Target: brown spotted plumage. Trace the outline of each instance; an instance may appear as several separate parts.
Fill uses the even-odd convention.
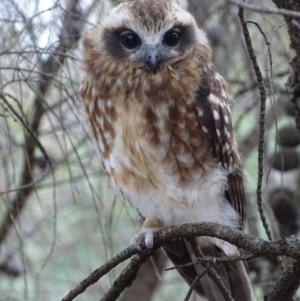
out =
[[[131,246],[137,249],[141,249],[141,240],[150,249],[153,244],[153,233],[162,227],[192,222],[213,222],[240,228],[245,224],[245,203],[243,185],[243,171],[233,135],[230,109],[229,105],[231,100],[224,80],[216,70],[211,60],[211,50],[205,34],[197,25],[193,17],[178,6],[163,0],[139,0],[132,2],[124,3],[115,8],[103,19],[101,23],[83,35],[83,67],[85,75],[79,94],[82,100],[101,156],[104,169],[111,186],[131,203],[145,219],[142,229],[131,241]],[[236,300],[255,300],[251,286],[242,263],[238,262],[235,266],[236,273],[232,273],[231,268],[221,267],[219,273],[227,273],[225,284]],[[238,255],[236,247],[216,238],[202,237],[197,240],[205,256]],[[165,251],[175,264],[187,262],[193,258],[188,242],[181,240],[165,246]],[[223,296],[207,275],[199,283],[198,293],[207,297],[210,301],[223,300]],[[188,283],[192,283],[199,271],[193,267],[179,270]],[[240,289],[236,290],[233,282],[238,282]]]

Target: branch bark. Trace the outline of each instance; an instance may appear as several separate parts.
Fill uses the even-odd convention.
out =
[[[149,258],[141,267],[137,275],[136,279],[131,286],[131,287],[126,290],[122,296],[121,301],[128,301],[137,300],[150,301],[156,289],[160,282],[160,276],[164,269],[168,259],[161,249],[155,252],[152,257]]]
[[[287,86],[292,95],[291,101],[296,104],[296,126],[300,132],[300,29],[299,31],[300,26],[299,19],[293,19],[293,16],[287,15],[285,17],[288,27],[288,31],[290,36],[291,42],[290,47],[296,51],[296,55],[290,64],[293,71],[293,73],[289,78]],[[296,0],[287,1],[285,0],[272,0],[280,9],[284,9],[292,11],[300,15],[300,2]]]
[[[154,246],[152,252],[143,256],[135,255],[129,266],[125,268],[112,287],[102,300],[115,300],[114,297],[119,296],[124,289],[132,283],[142,263],[154,253],[151,253],[158,249],[164,244],[177,238],[182,238],[191,239],[200,236],[206,236],[217,237],[246,250],[252,254],[253,258],[268,255],[283,255],[288,256],[300,261],[300,237],[297,235],[275,241],[266,241],[245,233],[236,229],[226,226],[210,223],[194,223],[192,224],[186,224],[162,229],[154,234]],[[116,256],[103,266],[99,268],[84,280],[66,296],[61,301],[71,301],[84,291],[91,285],[96,282],[121,262],[132,256],[134,252],[132,249],[128,248]],[[297,269],[289,269],[285,272],[283,277],[294,277],[290,274],[298,270]],[[231,258],[223,258],[230,262]],[[299,284],[294,282],[294,288]],[[123,279],[123,285],[119,282]],[[277,292],[273,293],[276,297]]]
[[[273,290],[269,295],[265,297],[265,301],[279,301],[284,300],[288,301],[293,300],[294,295],[298,288],[300,284],[300,264],[299,262],[295,262],[287,268],[287,269],[283,274],[281,278],[276,283]]]

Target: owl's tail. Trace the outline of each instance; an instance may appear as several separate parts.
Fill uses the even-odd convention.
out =
[[[241,261],[227,263],[216,264],[209,270],[211,271],[210,275],[214,278],[219,278],[223,284],[223,289],[208,274],[204,267],[199,264],[182,267],[178,268],[178,271],[185,280],[190,286],[193,285],[195,292],[203,298],[207,299],[209,301],[225,301],[222,291],[225,288],[235,301],[256,301],[252,286],[244,265]],[[214,258],[225,257],[226,255],[220,247],[213,245],[199,246],[198,251],[194,249],[198,240],[187,241],[183,239],[180,239],[166,244],[163,248],[165,252],[175,266],[187,265],[188,263],[195,262],[197,257]],[[194,281],[198,275],[199,280],[195,284]],[[236,255],[239,255],[238,250]]]

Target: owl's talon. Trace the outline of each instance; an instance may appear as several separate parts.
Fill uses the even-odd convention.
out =
[[[142,228],[140,232],[135,235],[132,239],[130,243],[130,247],[135,250],[139,253],[141,254],[150,252],[153,246],[153,243],[154,233],[159,230],[156,228]]]

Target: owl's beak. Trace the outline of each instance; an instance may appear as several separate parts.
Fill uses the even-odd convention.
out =
[[[161,58],[160,51],[156,48],[149,48],[151,47],[147,48],[145,55],[145,63],[150,70],[154,72],[156,72],[159,66],[160,61],[161,63]]]

